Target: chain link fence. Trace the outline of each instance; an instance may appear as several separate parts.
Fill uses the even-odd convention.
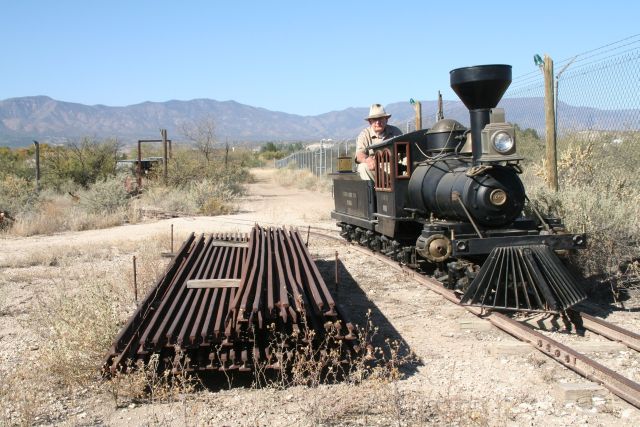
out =
[[[564,146],[581,141],[616,144],[627,142],[640,142],[640,58],[640,33],[616,42],[555,62],[553,75],[555,98],[556,129],[559,146]],[[526,134],[544,142],[545,137],[544,80],[542,69],[535,69],[529,73],[515,77],[498,106],[505,109],[507,121],[517,125]],[[294,167],[308,169],[317,175],[334,172],[338,155],[353,155],[355,140],[333,144],[316,144],[276,162],[276,167]],[[469,127],[469,112],[461,101],[443,101],[444,116],[458,121]],[[427,129],[435,123],[438,111],[435,102],[428,107],[423,104],[422,115],[422,126]],[[415,131],[415,122],[410,120],[399,127],[405,132]]]
[[[306,149],[293,153],[286,157],[281,159],[275,160],[275,168],[285,168],[306,169],[315,175],[319,176],[335,172],[338,158],[344,156],[354,156],[355,148],[355,139],[336,142],[322,142],[319,144],[312,144],[306,147]]]
[[[640,38],[640,34],[554,63],[554,82],[556,123],[556,131],[559,139],[577,139],[619,143],[635,136],[640,129]],[[508,121],[516,124],[522,129],[534,129],[543,139],[545,135],[544,91],[544,79],[541,71],[535,70],[527,74],[515,78],[499,106],[506,108]]]

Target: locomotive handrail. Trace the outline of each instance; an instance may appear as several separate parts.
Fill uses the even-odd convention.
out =
[[[476,223],[470,214],[468,210],[462,201],[459,193],[457,192],[453,192],[452,196],[452,200],[454,201],[458,201],[468,218],[473,227],[480,238],[483,239],[484,237]]]

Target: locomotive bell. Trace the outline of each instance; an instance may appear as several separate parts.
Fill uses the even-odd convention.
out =
[[[512,70],[510,65],[482,65],[455,69],[450,72],[450,83],[452,88],[469,110],[470,114],[473,159],[474,165],[478,165],[482,162],[496,161],[519,160],[523,158],[516,154],[515,137],[515,126],[504,122],[504,110],[495,108],[511,83]]]
[[[427,147],[429,154],[457,151],[460,152],[459,148],[464,144],[464,135],[467,130],[467,128],[457,121],[452,119],[441,119],[434,124],[426,133]]]

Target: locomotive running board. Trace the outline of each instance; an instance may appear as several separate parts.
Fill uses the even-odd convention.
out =
[[[587,295],[580,287],[571,274],[548,245],[527,245],[523,246],[497,247],[492,250],[487,259],[461,299],[460,304],[486,308],[519,311],[550,311],[561,312],[586,299]]]

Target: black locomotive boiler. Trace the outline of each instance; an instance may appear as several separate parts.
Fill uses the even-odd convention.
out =
[[[451,119],[438,120],[431,128],[408,133],[371,146],[370,153],[376,159],[375,180],[361,180],[358,174],[350,172],[333,174],[335,209],[331,214],[338,222],[343,237],[382,252],[400,262],[434,275],[448,287],[461,291],[461,303],[497,309],[532,311],[561,312],[587,297],[558,257],[557,252],[585,247],[585,235],[567,233],[559,219],[543,216],[533,208],[525,209],[528,200],[520,177],[522,157],[517,154],[515,126],[505,121],[504,109],[495,108],[511,82],[511,65],[484,65],[455,69],[450,72],[451,87],[470,111],[470,129]]]

